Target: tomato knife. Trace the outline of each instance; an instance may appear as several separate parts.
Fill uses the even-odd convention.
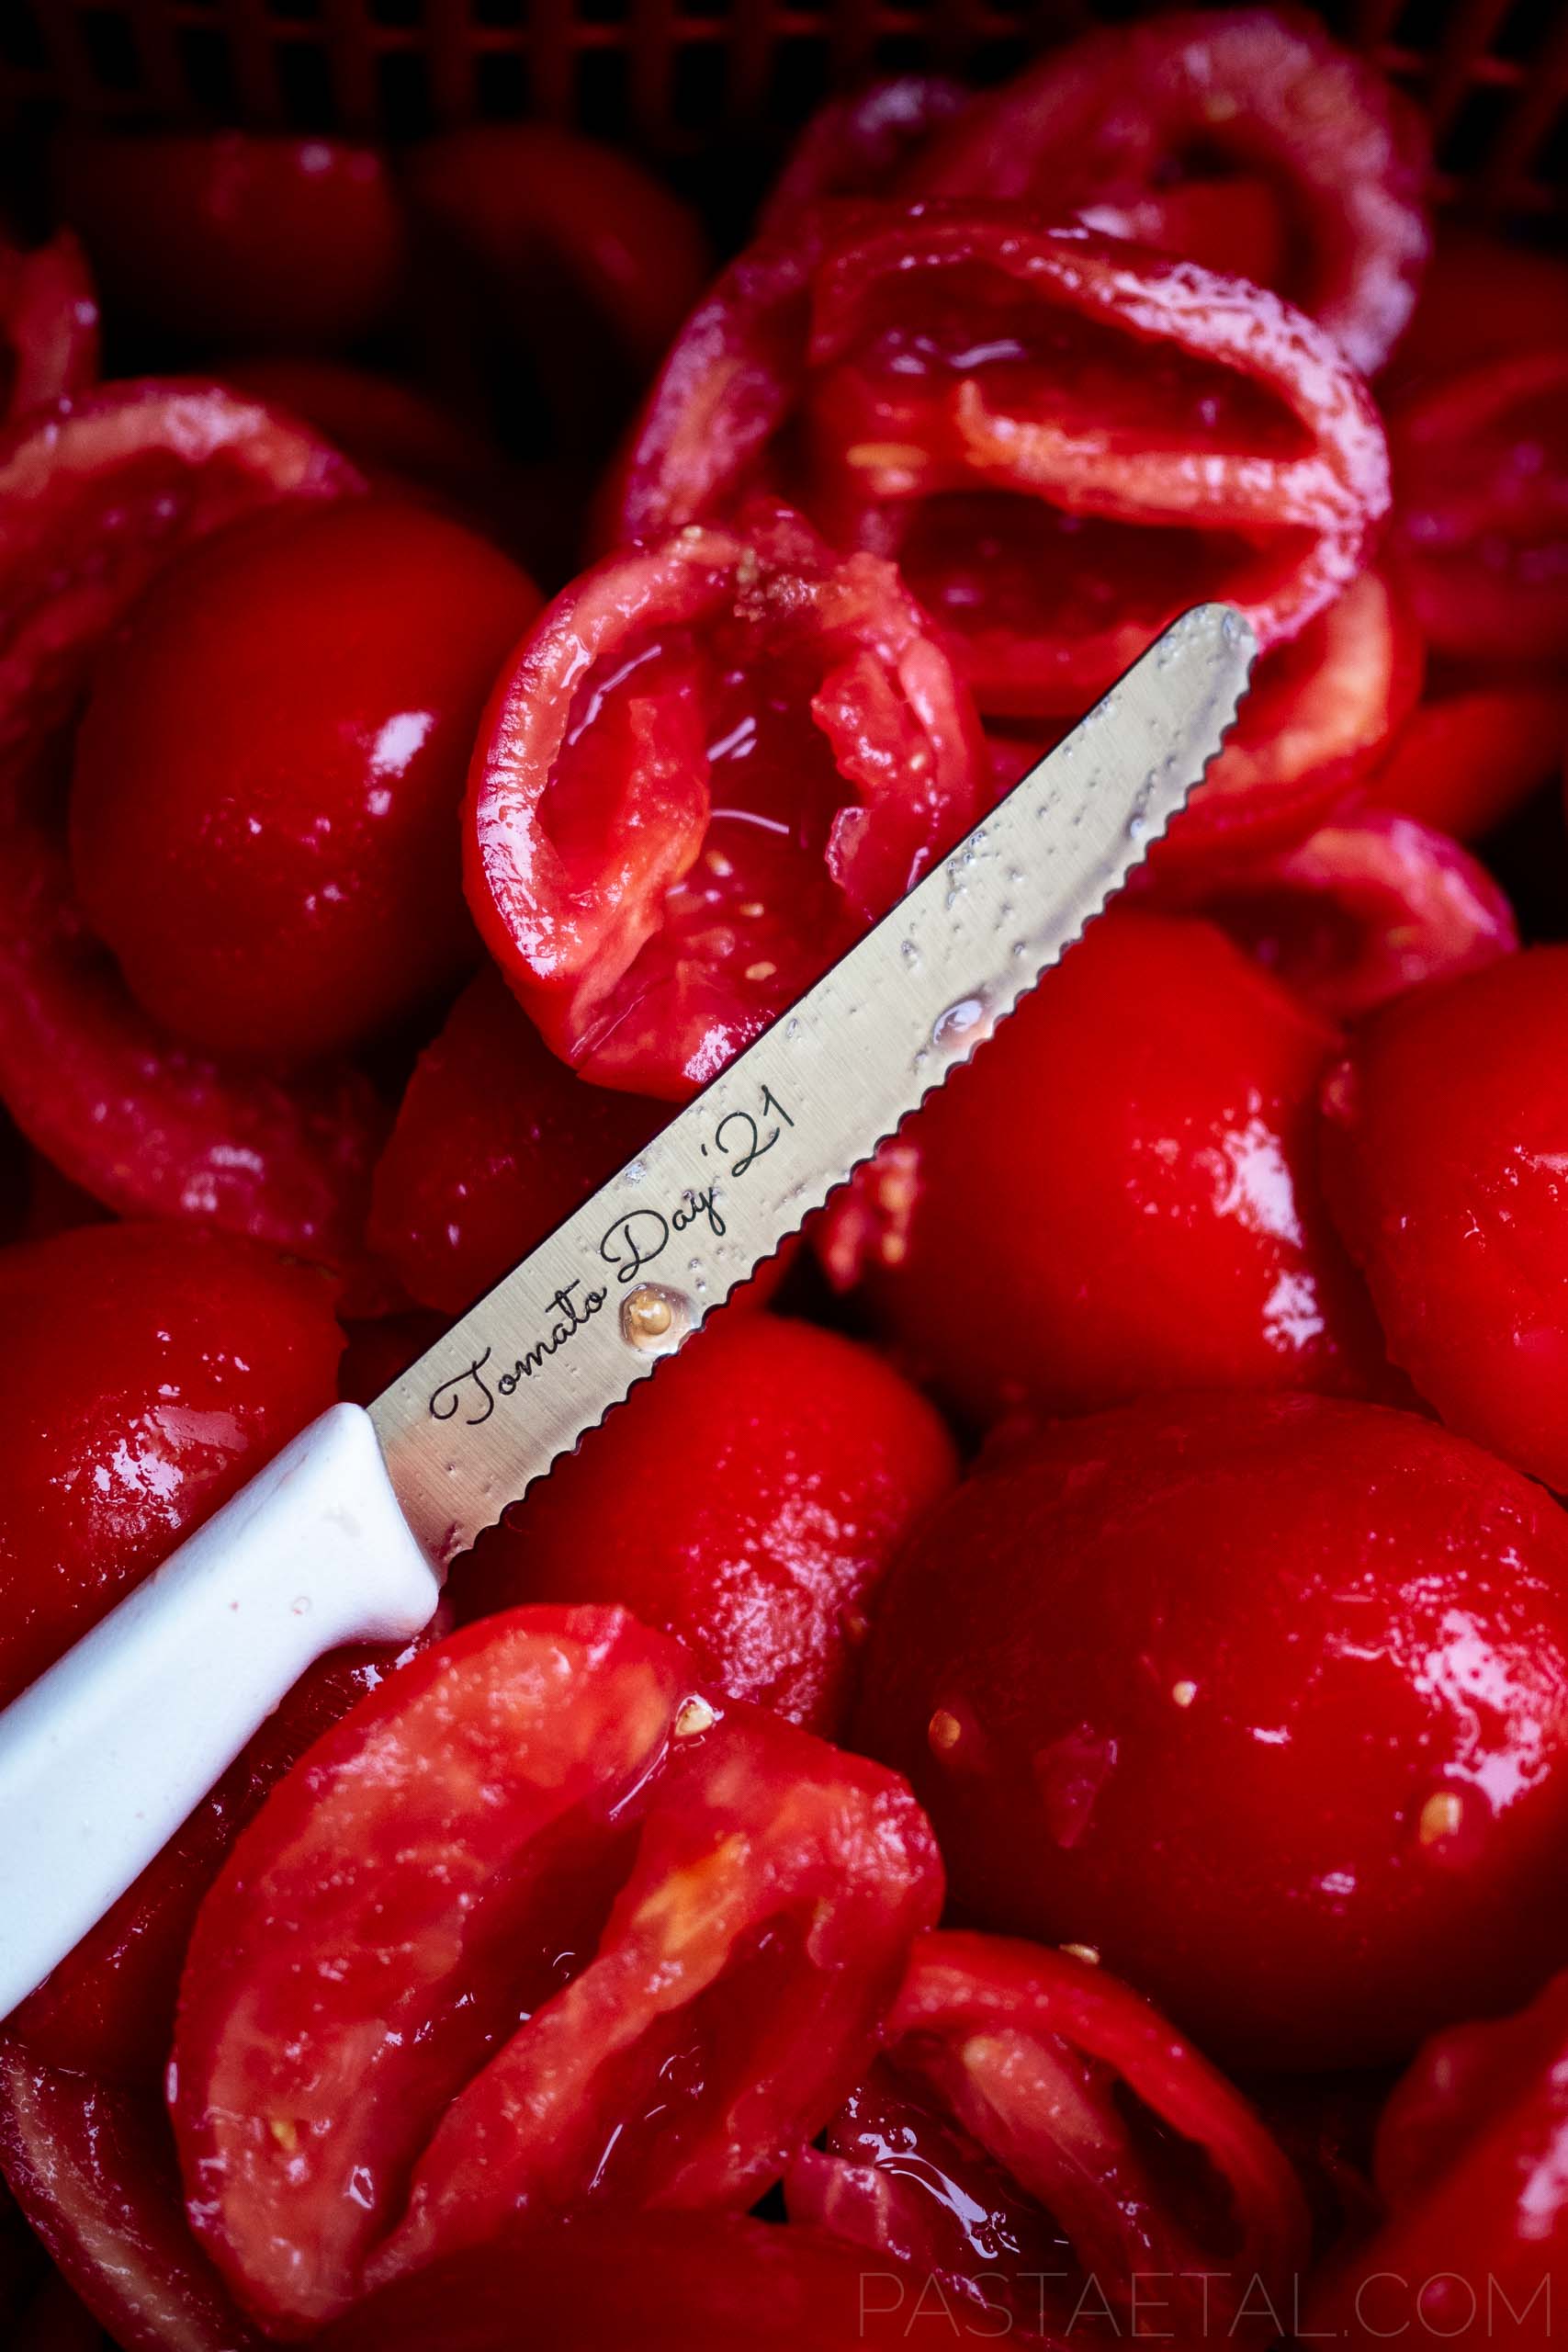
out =
[[[990,1033],[1101,910],[1185,801],[1234,723],[1257,648],[1249,625],[1228,607],[1206,604],[1178,620],[1085,719],[805,996],[367,1408],[340,1404],[308,1429],[0,1716],[0,2018],[40,1982],[152,1859],[309,1665],[340,1644],[410,1639],[432,1619],[450,1562],[703,1323]]]

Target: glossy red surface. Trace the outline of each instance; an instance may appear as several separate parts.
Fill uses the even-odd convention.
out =
[[[475,753],[465,842],[469,901],[490,952],[551,1048],[599,1084],[680,1100],[713,1077],[949,847],[979,815],[981,746],[973,707],[946,650],[888,564],[864,555],[839,560],[795,514],[761,500],[734,526],[694,530],[604,560],[553,602],[498,686]]]
[[[481,2245],[518,2215],[548,2216],[585,2202],[745,2210],[835,2107],[863,2064],[915,1934],[939,1909],[942,1875],[927,1826],[900,1781],[759,1711],[704,1698],[685,1652],[617,1611],[539,1608],[485,1621],[429,1651],[331,1733],[264,1805],[201,1910],[187,1962],[175,2047],[175,2121],[194,2224],[240,2298],[268,2324],[295,2333],[329,2321],[361,2293],[459,2246]]]
[[[536,591],[511,561],[462,526],[411,504],[357,499],[307,514],[280,509],[189,554],[144,596],[98,664],[76,743],[71,805],[72,866],[86,922],[114,950],[138,1002],[175,1034],[214,1050],[299,1060],[343,1050],[381,1029],[451,979],[475,950],[462,899],[457,819],[476,726],[500,667],[538,607]]]
[[[1474,842],[1508,818],[1558,767],[1568,741],[1568,687],[1548,681],[1497,677],[1436,692],[1418,706],[1364,788],[1370,802],[1417,819],[1464,842]]]
[[[377,149],[336,140],[257,136],[231,130],[125,137],[85,135],[58,141],[53,151],[54,192],[62,215],[82,236],[111,312],[181,339],[186,346],[344,348],[383,322],[397,294],[404,260],[404,229],[387,160]]]
[[[88,1227],[0,1252],[0,1701],[15,1695],[303,1425],[333,1401],[341,1335],[333,1315],[333,1286],[322,1274],[231,1237],[151,1225]]]
[[[869,1648],[856,1736],[910,1776],[937,1828],[957,1904],[979,1924],[1091,1945],[1220,2059],[1292,2069],[1396,2059],[1435,2027],[1516,1999],[1563,1956],[1562,1912],[1540,1895],[1568,1825],[1568,1518],[1543,1490],[1447,1431],[1411,1415],[1324,1398],[1238,1396],[1152,1400],[1049,1430],[998,1457],[930,1516],[889,1581]],[[964,1605],[952,1602],[958,1559]]]
[[[1259,7],[1153,12],[1134,26],[1102,27],[1048,54],[997,94],[978,99],[914,166],[910,186],[927,194],[1021,198],[1061,218],[1076,212],[1099,227],[1267,284],[1321,322],[1360,371],[1371,374],[1393,349],[1411,312],[1429,243],[1425,202],[1429,164],[1425,128],[1409,102],[1362,60],[1336,45],[1307,13]]]
[[[1077,711],[1131,662],[1174,614],[1206,596],[1225,595],[1247,612],[1266,648],[1293,638],[1359,574],[1389,496],[1382,432],[1366,391],[1321,330],[1267,292],[1006,204],[953,200],[916,207],[874,202],[833,208],[748,250],[717,282],[673,345],[630,443],[620,477],[619,526],[635,535],[722,513],[760,479],[784,490],[836,541],[897,558],[912,590],[957,637],[981,708],[1004,718]]]
[[[1383,1378],[1382,1342],[1318,1197],[1314,1167],[1316,1090],[1337,1035],[1208,923],[1140,912],[1099,922],[966,1069],[955,1075],[827,1217],[826,1258],[840,1281],[863,1273],[877,1326],[916,1373],[970,1419],[985,1420],[1024,1402],[1047,1411],[1084,1411],[1153,1389],[1186,1386],[1375,1388]]]
[[[1211,2327],[1237,2343],[1269,2342],[1308,2249],[1308,2211],[1290,2165],[1245,2099],[1144,2001],[1091,1961],[1012,1939],[949,1930],[919,1938],[873,2067],[822,2139],[798,2157],[785,2187],[791,2214],[939,2280],[959,2311],[989,2310],[971,2332],[1066,2342],[1087,2324],[1199,2341]],[[1174,2168],[1188,2185],[1179,2205],[1168,2194]]]
[[[1568,1061],[1562,1047],[1568,1015],[1568,946],[1540,947],[1393,1004],[1356,1035],[1348,1060],[1325,1081],[1325,1159],[1335,1215],[1371,1287],[1392,1354],[1446,1421],[1558,1487],[1568,1487]]]
[[[453,1585],[463,1615],[527,1601],[615,1601],[685,1644],[706,1681],[834,1737],[843,1727],[855,1663],[890,1559],[922,1511],[949,1489],[957,1471],[951,1438],[927,1401],[866,1348],[804,1323],[761,1314],[726,1317],[642,1386],[485,1538]]]
[[[86,389],[96,379],[98,358],[98,310],[95,287],[78,240],[64,229],[47,243],[28,251],[0,242],[0,414],[8,424],[34,410]]]

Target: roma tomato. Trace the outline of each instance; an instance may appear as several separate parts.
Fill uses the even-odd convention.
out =
[[[403,217],[384,157],[375,149],[333,140],[269,137],[226,131],[126,137],[94,135],[62,138],[53,149],[55,195],[61,214],[83,237],[111,314],[173,337],[180,346],[342,348],[383,322],[399,290],[404,258]]]
[[[1372,1317],[1318,1197],[1314,1166],[1317,1086],[1337,1035],[1209,924],[1169,916],[1121,911],[1094,925],[969,1068],[956,1073],[827,1214],[823,1255],[840,1284],[863,1274],[876,1323],[914,1371],[973,1420],[986,1421],[1025,1401],[1046,1412],[1085,1411],[1150,1390],[1187,1386],[1369,1388],[1387,1376]]]
[[[1445,378],[1396,406],[1389,421],[1397,501],[1391,546],[1423,630],[1435,650],[1460,660],[1559,665],[1568,646],[1568,350],[1559,348],[1499,357]]]
[[[1268,292],[1012,206],[980,201],[831,206],[739,257],[687,323],[651,393],[620,473],[619,525],[634,537],[721,513],[760,479],[789,494],[836,541],[896,558],[921,602],[956,633],[981,708],[1003,718],[1073,712],[1122,673],[1176,613],[1206,595],[1225,596],[1247,612],[1265,648],[1291,639],[1357,577],[1389,496],[1383,433],[1364,388],[1321,330]]]
[[[1541,1488],[1444,1430],[1412,1415],[1314,1396],[1151,1399],[1021,1442],[928,1515],[886,1586],[868,1651],[857,1737],[909,1773],[939,1831],[956,1900],[978,1924],[1090,1945],[1216,2055],[1285,2070],[1393,2059],[1438,2025],[1517,1999],[1563,1957],[1563,1916],[1540,1894],[1568,1826],[1568,1517]]]
[[[976,2302],[1011,2324],[974,2330],[1064,2343],[1089,2320],[1134,2335],[1156,2333],[1154,2311],[1164,2307],[1167,2335],[1199,2340],[1212,2325],[1239,2343],[1272,2341],[1308,2245],[1307,2206],[1288,2162],[1247,2102],[1138,1996],[1083,1957],[977,1933],[938,1932],[919,1938],[873,2066],[822,2139],[798,2157],[785,2185],[790,2212],[939,2282],[961,2312]],[[1167,2171],[1172,2143],[1181,2149],[1182,2193]]]
[[[1328,1020],[1352,1020],[1424,983],[1481,967],[1517,949],[1519,936],[1507,898],[1485,868],[1455,841],[1409,818],[1377,808],[1343,815],[1292,848],[1221,868],[1192,892],[1192,903]]]
[[[1568,2277],[1568,1976],[1559,1975],[1518,2015],[1450,2029],[1426,2046],[1388,2102],[1378,2134],[1376,2176],[1388,2210],[1384,2225],[1354,2261],[1330,2271],[1306,2317],[1315,2329],[1355,2346],[1383,2342],[1405,2330],[1468,2344],[1546,2345],[1553,2338],[1552,2306]]]
[[[110,2085],[161,2086],[172,2044],[179,1979],[197,1912],[236,1838],[272,1787],[316,1739],[434,1636],[427,1632],[412,1648],[395,1657],[386,1650],[339,1651],[317,1662],[286,1697],[166,1846],[51,1975],[11,2014],[6,2030],[33,2059]]]
[[[892,195],[901,188],[935,136],[971,103],[971,94],[960,84],[942,76],[911,73],[875,81],[851,95],[829,99],[813,115],[785,161],[759,215],[759,231],[770,236],[791,226],[824,198]]]
[[[916,1931],[932,1922],[942,1879],[927,1825],[899,1781],[758,1711],[705,1697],[685,1652],[616,1611],[533,1609],[486,1621],[433,1649],[358,1708],[273,1792],[202,1907],[186,1965],[176,2038],[174,2111],[194,2224],[238,2296],[269,2327],[300,2333],[445,2252],[487,2241],[522,2215],[548,2220],[581,2205],[746,2208],[833,2109],[865,2062]]]
[[[458,815],[474,731],[502,662],[538,607],[537,593],[515,565],[463,526],[412,504],[356,499],[307,512],[280,507],[186,555],[152,587],[97,664],[77,740],[71,797],[72,867],[85,920],[115,953],[138,1002],[170,1031],[211,1050],[299,1061],[342,1050],[376,1034],[454,977],[473,951],[462,894]]]
[[[760,501],[732,527],[694,528],[604,560],[555,600],[498,686],[474,758],[466,847],[468,899],[492,956],[552,1050],[599,1084],[680,1099],[712,1078],[970,826],[980,812],[982,752],[975,712],[946,650],[889,564],[866,555],[838,560],[795,514]]]
[[[705,1680],[832,1737],[845,1715],[853,1666],[891,1556],[921,1511],[949,1489],[957,1471],[952,1442],[932,1408],[866,1348],[806,1324],[762,1314],[722,1320],[643,1385],[480,1542],[456,1590],[465,1616],[525,1600],[615,1602],[686,1644]]]
[[[746,2217],[664,2211],[573,2220],[543,2235],[526,2233],[434,2263],[416,2276],[378,2291],[316,2340],[324,2352],[517,2352],[520,2311],[526,2312],[529,2334],[550,2352],[601,2352],[622,2343],[646,2352],[858,2352],[861,2346],[908,2346],[912,2317],[933,2318],[929,2282],[884,2256],[871,2270],[860,2252],[817,2230],[777,2226]]]
[[[1549,681],[1485,676],[1438,687],[1420,703],[1364,787],[1366,798],[1376,806],[1402,813],[1469,843],[1498,825],[1555,772],[1568,739],[1568,690]]]
[[[0,242],[0,418],[8,423],[87,388],[96,379],[98,360],[98,311],[95,287],[78,240],[68,231],[62,231],[49,243],[28,251]]]
[[[43,2066],[9,2040],[0,2040],[0,2169],[36,2233],[72,2287],[125,2352],[264,2352],[263,2339],[240,2314],[187,2226],[168,2116],[161,2099],[151,2090],[107,2087],[83,2075]]]
[[[184,1227],[94,1226],[0,1252],[0,1387],[6,1401],[0,1416],[0,1704],[17,1694],[290,1437],[333,1401],[342,1337],[332,1313],[333,1287],[321,1274],[236,1238]]]
[[[1539,947],[1392,1004],[1356,1035],[1348,1060],[1327,1079],[1324,1095],[1329,1198],[1344,1236],[1365,1272],[1393,1357],[1447,1422],[1560,1488],[1568,1488],[1568,946]]]
[[[440,1034],[418,1060],[375,1178],[370,1238],[415,1300],[450,1315],[463,1312],[647,1142],[669,1116],[665,1107],[586,1083],[550,1053],[498,975],[487,968],[458,997]]]
[[[383,1115],[366,1080],[334,1068],[283,1084],[270,1075],[191,1055],[143,1015],[79,914],[55,818],[57,771],[70,760],[64,731],[80,708],[97,656],[143,589],[185,547],[273,503],[337,499],[362,488],[355,470],[302,427],[215,386],[133,383],[84,396],[65,414],[20,426],[0,451],[0,1098],[30,1140],[73,1182],[119,1213],[200,1218],[344,1267],[359,1260],[370,1166],[383,1136]]]
[[[1376,70],[1332,41],[1305,16],[1260,7],[1156,13],[1135,24],[1104,28],[1049,54],[999,92],[976,102],[915,165],[912,184],[925,193],[1023,199],[1061,218],[1075,210],[1099,226],[1272,287],[1323,324],[1357,368],[1368,375],[1386,357],[1410,315],[1429,242],[1424,204],[1429,157],[1419,115]]]

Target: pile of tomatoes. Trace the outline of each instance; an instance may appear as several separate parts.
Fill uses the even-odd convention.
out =
[[[0,1704],[13,1697],[328,1403],[374,1394],[771,1022],[1194,601],[1237,603],[1264,649],[1234,737],[1122,901],[786,1252],[454,1566],[440,1623],[404,1654],[334,1654],[308,1675],[109,1917],[0,2029],[0,2333],[21,2352],[238,2352],[303,2339],[338,2352],[675,2351],[943,2341],[1546,2339],[1568,2269],[1568,263],[1432,216],[1423,131],[1405,98],[1304,15],[1237,7],[1087,33],[992,92],[911,75],[834,100],[807,127],[754,220],[710,224],[630,161],[546,126],[487,127],[390,151],[237,134],[61,135],[48,160],[49,238],[0,250]]]

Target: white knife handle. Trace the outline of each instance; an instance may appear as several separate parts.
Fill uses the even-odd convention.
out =
[[[407,1640],[429,1621],[439,1598],[439,1582],[401,1517],[368,1415],[344,1403],[314,1422],[0,1716],[0,2018],[6,2015],[68,1953],[174,1834],[299,1677],[320,1655],[349,1640]]]

